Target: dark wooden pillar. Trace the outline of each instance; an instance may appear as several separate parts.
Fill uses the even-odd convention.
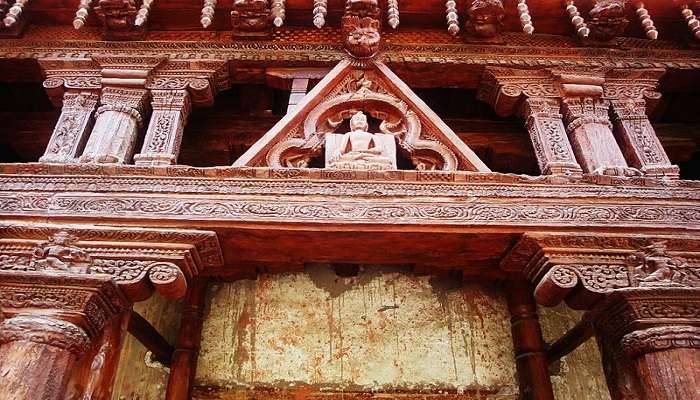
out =
[[[0,397],[15,400],[61,400],[66,398],[67,385],[80,358],[91,350],[93,340],[100,337],[106,326],[125,309],[127,302],[110,277],[102,275],[93,276],[58,273],[0,271],[0,300],[6,318],[0,325]]]
[[[511,315],[511,326],[521,399],[526,400],[555,400],[548,370],[548,363],[537,314],[537,311],[531,288],[528,282],[520,278],[513,278],[506,283],[506,289],[509,311]]]
[[[178,340],[171,363],[170,373],[166,395],[166,400],[186,400],[191,398],[191,392],[195,374],[200,345],[207,281],[203,279],[197,279],[191,283],[186,295]]]
[[[613,368],[604,368],[613,400],[624,399],[667,400],[700,398],[700,289],[664,287],[619,289],[613,292],[597,307],[591,311],[599,340],[603,357]]]

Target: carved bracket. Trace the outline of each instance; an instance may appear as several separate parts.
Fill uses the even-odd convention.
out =
[[[99,0],[94,8],[95,13],[103,23],[103,36],[105,40],[139,40],[144,38],[147,32],[147,24],[143,23],[137,25],[136,21],[139,13],[136,0]]]
[[[154,230],[72,227],[0,225],[0,270],[40,272],[58,275],[74,274],[91,275],[108,275],[121,288],[131,301],[139,301],[149,297],[153,289],[170,299],[184,296],[188,281],[205,269],[222,267],[221,253],[216,236],[213,232],[177,230],[171,232]],[[49,241],[36,241],[43,235],[48,235]]]

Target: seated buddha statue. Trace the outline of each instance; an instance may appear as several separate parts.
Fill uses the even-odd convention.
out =
[[[333,153],[327,164],[330,168],[352,169],[375,170],[381,170],[394,169],[395,162],[390,151],[387,150],[383,144],[383,140],[377,135],[368,132],[368,124],[366,115],[361,110],[350,118],[350,131],[343,135],[339,145]]]

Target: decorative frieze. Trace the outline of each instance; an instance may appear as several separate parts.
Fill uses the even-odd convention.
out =
[[[191,109],[191,105],[188,92],[184,90],[151,90],[151,106],[153,111],[140,154],[135,154],[134,159],[136,165],[163,165],[175,164],[179,153],[184,127]]]
[[[86,142],[92,127],[93,118],[93,114],[97,105],[99,96],[97,92],[79,91],[66,91],[63,96],[63,104],[60,116],[44,154],[39,160],[41,162],[64,163],[71,162],[76,162]]]
[[[109,87],[102,90],[100,101],[100,106],[97,111],[95,124],[80,161],[84,163],[125,163],[130,162],[146,108],[147,90],[139,89]]]

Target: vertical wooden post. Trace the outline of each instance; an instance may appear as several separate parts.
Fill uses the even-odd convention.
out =
[[[166,396],[166,400],[185,400],[190,399],[200,345],[202,323],[207,283],[206,279],[196,279],[190,285],[185,300],[177,346],[173,354]]]
[[[554,400],[553,392],[549,373],[544,341],[543,341],[535,304],[531,288],[528,282],[521,278],[514,278],[506,282],[506,290],[509,311],[511,315],[511,327],[518,375],[520,394],[520,399],[527,400]]]

